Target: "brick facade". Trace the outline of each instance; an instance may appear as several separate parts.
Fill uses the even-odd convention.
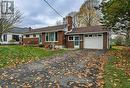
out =
[[[39,38],[23,38],[23,44],[27,45],[28,44],[39,44]]]
[[[57,31],[57,38],[58,38],[56,42],[52,42],[56,45],[54,46],[65,46],[65,38],[64,40],[65,36],[65,35],[63,31],[59,31],[58,33]],[[53,43],[51,42],[46,42],[45,37],[45,33],[42,33],[42,43],[46,48],[48,47]]]
[[[74,41],[69,41],[68,38],[70,36],[66,36],[66,48],[74,48]],[[82,50],[83,46],[83,35],[77,35],[76,36],[80,36],[80,47]],[[72,35],[74,36],[76,35],[74,35]]]
[[[66,48],[74,48],[74,42],[72,41],[68,41],[69,36],[66,36]]]
[[[108,49],[108,44],[109,46],[108,42],[109,43],[108,37],[108,33],[106,32],[104,33],[103,34],[103,49]],[[68,36],[67,34],[66,39],[66,48],[74,48],[74,41],[68,41],[69,34]],[[81,40],[80,43],[80,47],[81,49],[84,48],[84,35],[80,35]],[[75,36],[75,35],[74,34],[74,36]],[[77,35],[76,34],[76,36],[77,36]],[[79,35],[78,34],[78,36],[79,36]]]
[[[75,48],[75,43],[77,44],[76,48],[80,48],[84,48],[84,33],[87,33],[85,34],[89,33],[93,34],[94,33],[103,33],[103,49],[108,49],[109,42],[108,38],[108,34],[107,30],[103,30],[106,29],[104,26],[99,25],[87,27],[83,27],[75,28],[73,30],[72,26],[73,22],[72,19],[74,19],[70,16],[67,16],[65,22],[67,24],[63,25],[60,25],[48,27],[42,28],[37,29],[33,30],[30,28],[31,29],[29,33],[30,35],[30,33],[33,34],[38,33],[42,35],[42,36],[37,37],[39,38],[31,38],[33,37],[28,38],[24,38],[23,41],[24,44],[39,44],[39,40],[41,41],[42,38],[42,44],[46,47],[44,48],[49,48],[51,44],[52,45],[63,47],[65,46],[67,48]],[[74,42],[75,37],[74,38],[73,40],[68,40],[69,35],[71,36],[80,36],[80,46],[78,47],[78,42]],[[49,42],[50,38],[47,39],[49,41],[46,41],[46,35],[45,37],[46,33],[48,33],[48,37],[50,32],[58,32],[50,35],[52,36],[50,37],[56,37],[56,40],[51,42],[50,41]],[[57,36],[57,37],[55,36],[56,34]],[[65,30],[66,29],[68,30]]]
[[[108,47],[108,42],[109,44],[108,39],[108,33],[106,32],[104,33],[103,34],[103,49],[107,49]]]
[[[66,35],[66,37],[63,31],[59,31],[58,33],[57,31],[57,38],[58,38],[56,42],[53,42],[53,44],[56,46],[65,46],[67,48],[74,48],[74,41],[69,41],[68,38],[70,36]],[[39,38],[24,38],[23,40],[23,44],[39,44]],[[108,44],[109,46],[108,42],[109,43],[108,37],[108,33],[106,32],[104,33],[103,34],[103,49],[108,49]],[[45,39],[45,33],[42,33],[42,44],[46,47],[44,48],[49,48],[49,47],[52,43],[52,42],[46,42]],[[84,35],[83,34],[81,35],[72,35],[75,36],[80,36],[80,47],[81,49],[84,48]]]

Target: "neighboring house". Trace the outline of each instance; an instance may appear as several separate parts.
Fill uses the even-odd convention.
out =
[[[11,29],[7,32],[3,34],[2,35],[2,42],[0,42],[0,44],[20,44],[20,42],[22,42],[23,33],[30,31],[29,30],[29,28],[22,28],[16,27],[12,29]]]
[[[64,48],[62,47],[69,48],[79,48],[96,49],[108,49],[109,47],[109,33],[106,29],[105,27],[99,25],[95,26],[87,27],[73,28],[72,26],[73,24],[71,15],[66,18],[67,21],[65,25],[52,26],[43,28],[35,29],[33,29],[28,32],[24,33],[23,40],[23,44],[42,44],[47,48],[51,46],[55,47],[56,48]]]

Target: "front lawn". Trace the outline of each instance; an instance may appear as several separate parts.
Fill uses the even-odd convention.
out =
[[[25,63],[27,63],[35,60],[42,59],[46,57],[52,56],[58,54],[63,54],[64,52],[64,50],[56,50],[58,51],[46,50],[42,48],[34,47],[25,46],[27,47],[21,46],[0,46],[0,68],[7,67],[13,67],[20,64]]]
[[[105,72],[104,76],[105,82],[104,88],[130,88],[130,49],[127,47],[112,47],[114,48],[109,51],[108,52],[108,57],[109,55],[108,61],[104,68]]]

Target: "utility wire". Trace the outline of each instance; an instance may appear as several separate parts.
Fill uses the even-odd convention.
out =
[[[49,7],[55,11],[55,13],[57,13],[60,17],[64,18],[52,5],[46,0],[40,0],[43,2],[44,1]],[[75,27],[73,28],[76,28],[76,24],[74,23],[71,24]]]
[[[48,4],[48,6],[56,12],[59,16],[63,18],[63,17],[53,6],[52,7],[50,3],[45,0],[40,0],[43,1],[47,4]]]

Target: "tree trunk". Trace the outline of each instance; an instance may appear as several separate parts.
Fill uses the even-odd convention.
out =
[[[2,34],[0,34],[0,42],[2,42]]]
[[[126,38],[126,45],[129,46],[130,46],[130,28],[127,29]]]

